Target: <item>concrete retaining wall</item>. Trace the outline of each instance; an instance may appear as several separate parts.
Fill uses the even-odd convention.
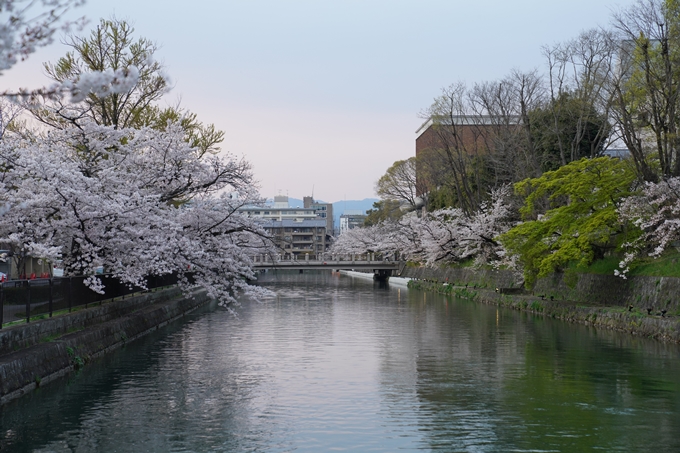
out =
[[[15,341],[28,347],[0,355],[0,404],[16,398],[85,364],[90,360],[100,356],[150,332],[211,301],[203,291],[197,291],[190,297],[183,297],[177,288],[154,293],[150,293],[123,301],[115,302],[58,318],[40,321],[30,325],[3,329],[2,335],[9,348]]]
[[[155,303],[164,302],[181,296],[181,291],[177,288],[172,288],[161,291],[145,293],[125,299],[106,303],[99,306],[91,306],[87,309],[80,309],[69,314],[29,323],[23,323],[0,329],[0,355],[5,354],[37,344],[51,337],[63,335],[76,329],[81,330],[85,328],[127,315],[141,308]]]

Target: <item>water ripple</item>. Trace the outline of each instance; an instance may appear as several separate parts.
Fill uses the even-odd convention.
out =
[[[354,451],[358,452],[433,451],[460,452],[680,451],[676,428],[680,425],[680,367],[677,348],[652,346],[620,336],[475,304],[322,273],[266,276],[261,281],[277,294],[259,303],[244,301],[237,318],[220,309],[197,313],[94,364],[61,385],[52,385],[0,409],[0,451],[21,451],[280,452]]]

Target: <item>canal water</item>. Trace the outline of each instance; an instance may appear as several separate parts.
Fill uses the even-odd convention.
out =
[[[330,273],[281,274],[266,273],[260,281],[276,295],[260,302],[244,301],[236,317],[223,309],[213,307],[194,314],[85,367],[79,372],[0,408],[0,452],[310,452],[342,451],[365,452],[430,451],[459,452],[680,452],[680,351],[678,347],[483,305]]]

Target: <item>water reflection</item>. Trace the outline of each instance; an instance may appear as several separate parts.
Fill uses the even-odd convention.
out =
[[[487,306],[326,273],[270,274],[261,281],[278,295],[262,302],[245,302],[237,318],[214,307],[167,328],[85,368],[81,373],[0,408],[0,451],[316,451],[459,451],[482,452],[531,451],[680,451],[680,361],[677,347],[554,321]]]
[[[423,422],[432,428],[429,435],[431,448],[458,451],[588,451],[600,449],[604,451],[646,451],[654,444],[657,451],[679,451],[680,365],[677,346],[661,344],[606,331],[599,331],[556,321],[465,302],[449,303],[444,299],[412,292],[413,305],[422,307],[428,298],[428,309],[421,311],[422,325],[418,330],[418,396],[426,403],[427,416]]]

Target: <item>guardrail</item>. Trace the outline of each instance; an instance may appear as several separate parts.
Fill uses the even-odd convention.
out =
[[[176,284],[178,277],[174,274],[168,274],[163,276],[152,276],[147,279],[147,288],[131,287],[108,275],[98,275],[105,288],[105,294],[96,293],[83,283],[87,276],[73,277],[44,278],[25,280],[12,280],[0,283],[0,329],[3,323],[25,320],[27,323],[36,318],[52,317],[55,312],[64,311],[72,312],[72,308],[99,303],[116,298],[127,296],[142,291],[151,290]]]

